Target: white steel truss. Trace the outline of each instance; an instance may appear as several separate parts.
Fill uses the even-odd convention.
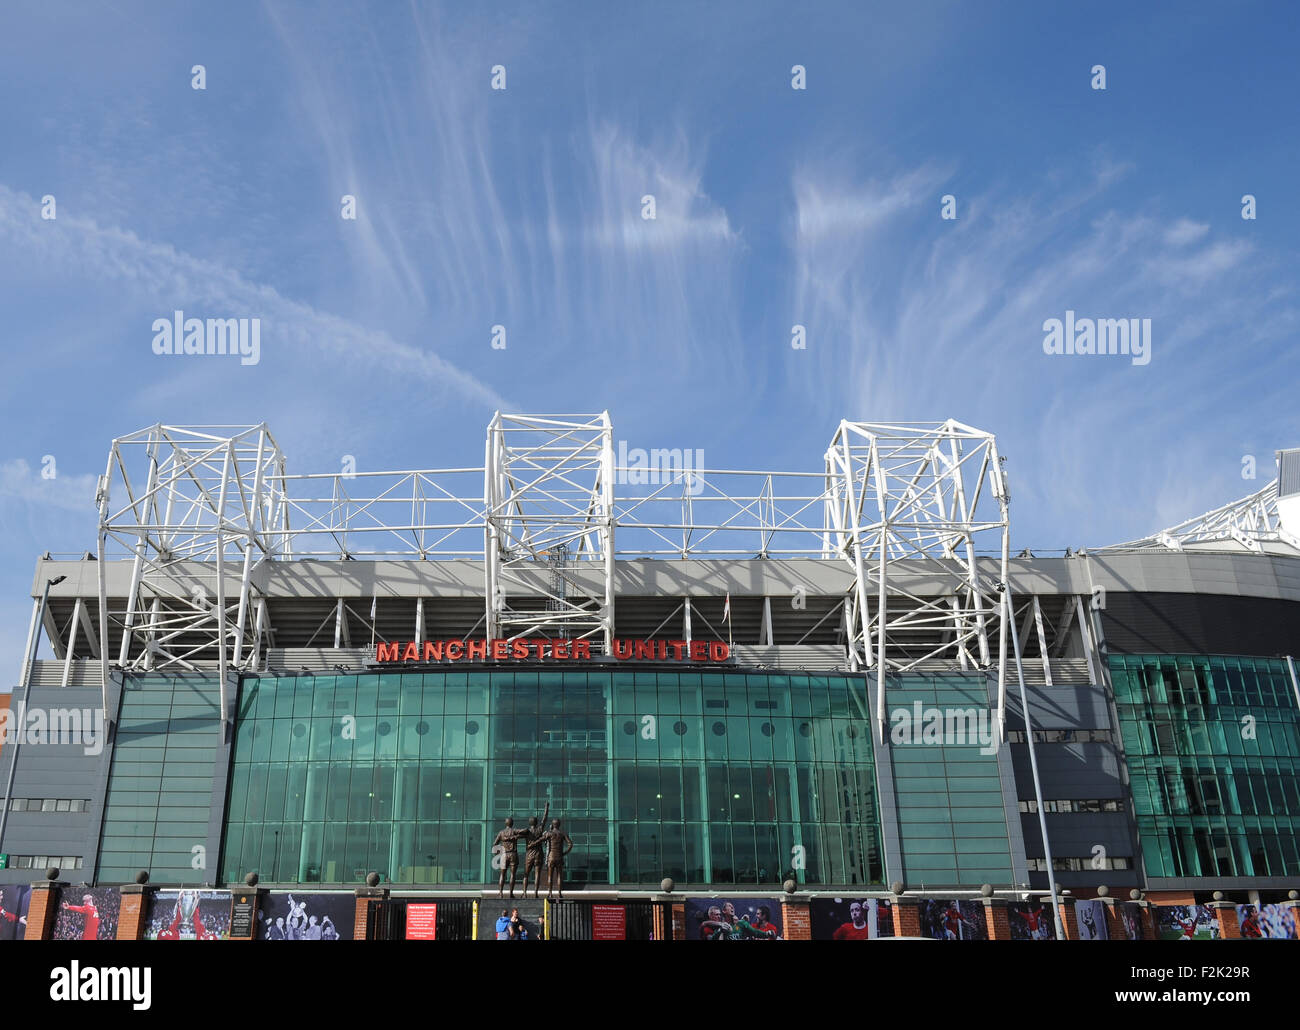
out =
[[[613,632],[614,594],[614,468],[612,427],[607,411],[597,415],[557,416],[495,415],[489,424],[484,475],[484,543],[487,633],[491,637],[531,636],[542,630],[572,639],[596,639],[608,653]],[[578,588],[572,570],[582,563],[598,563],[602,585],[596,593]]]
[[[1300,551],[1300,538],[1289,531],[1279,511],[1279,480],[1275,479],[1257,492],[1147,537],[1103,549],[1116,550],[1157,548],[1173,550],[1194,549],[1241,549],[1262,554],[1265,544],[1282,544]]]
[[[903,672],[931,658],[954,658],[966,666],[997,669],[999,727],[1005,714],[1006,625],[998,615],[1007,578],[1009,542],[1008,491],[993,435],[950,420],[940,423],[877,424],[842,421],[826,454],[826,552],[844,558],[855,570],[855,587],[845,609],[851,667],[876,669],[878,732],[885,733],[885,670]],[[998,547],[993,565],[977,560],[977,546],[987,540]],[[919,573],[927,579],[924,594],[900,585]],[[995,645],[989,639],[993,623],[998,627]]]
[[[220,671],[222,719],[227,715],[226,673],[257,661],[264,622],[264,604],[251,585],[255,563],[276,556],[282,544],[286,513],[284,498],[273,480],[284,472],[284,457],[264,423],[253,427],[178,427],[158,425],[113,441],[105,473],[98,483],[100,639],[104,650],[104,691],[107,696],[108,609],[106,595],[107,559],[116,551],[131,554],[132,573],[124,610],[115,613],[122,631],[118,665],[128,669],[193,668],[191,658],[216,655]],[[132,649],[137,638],[145,646]]]
[[[99,492],[100,649],[108,662],[133,670],[193,667],[194,661],[219,661],[223,684],[228,671],[256,668],[268,643],[269,617],[258,585],[262,562],[298,559],[483,559],[486,636],[506,638],[538,634],[592,640],[594,652],[608,650],[614,628],[614,559],[833,559],[847,562],[855,575],[842,615],[851,666],[903,672],[929,659],[951,659],[965,668],[997,669],[1000,713],[1005,679],[1005,636],[998,592],[1007,575],[1008,496],[994,437],[956,422],[889,425],[841,422],[821,471],[779,472],[693,468],[669,458],[653,467],[615,465],[612,423],[605,412],[597,415],[495,415],[488,426],[484,466],[448,469],[291,475],[268,427],[178,427],[158,425],[114,441]],[[110,612],[106,596],[106,558],[132,561],[129,596]],[[109,654],[110,619],[122,642]]]

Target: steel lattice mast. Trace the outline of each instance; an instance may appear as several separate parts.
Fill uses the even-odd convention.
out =
[[[514,638],[544,632],[575,639],[596,638],[608,653],[614,624],[614,467],[612,427],[607,411],[598,415],[554,416],[496,415],[489,424],[484,477],[484,546],[488,637]],[[602,594],[591,596],[570,587],[565,568],[572,563],[596,563],[601,571]]]
[[[284,458],[265,424],[248,427],[179,427],[158,425],[113,441],[105,474],[98,483],[100,632],[105,652],[103,687],[107,698],[108,612],[106,594],[107,556],[112,546],[132,553],[131,583],[121,616],[122,636],[118,665],[125,669],[192,668],[191,657],[216,652],[220,669],[222,719],[227,715],[227,671],[255,664],[265,623],[264,600],[252,587],[253,564],[281,553],[286,522],[285,500],[273,480],[284,473]],[[132,645],[137,639],[144,643],[132,656]]]
[[[851,667],[876,669],[878,732],[885,733],[885,673],[905,671],[931,658],[953,657],[963,667],[997,668],[999,726],[1005,713],[1006,625],[998,615],[1007,578],[1009,543],[1009,496],[994,436],[952,420],[939,423],[881,424],[842,421],[826,454],[826,552],[844,558],[854,569],[855,587],[846,604],[845,618]],[[930,582],[923,597],[901,586],[902,573],[923,571]],[[977,542],[996,542],[998,557],[992,568],[976,559]],[[918,652],[914,644],[919,629],[932,634],[937,628],[944,636]],[[990,643],[990,624],[997,621],[996,645]]]

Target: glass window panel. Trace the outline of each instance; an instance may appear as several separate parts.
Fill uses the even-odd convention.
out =
[[[272,711],[274,718],[281,719],[287,719],[293,717],[294,700],[295,696],[292,679],[268,679],[259,681],[259,690],[266,696],[273,698]]]
[[[307,718],[313,715],[329,715],[332,711],[334,692],[328,689],[315,690],[316,677],[309,675],[301,675],[292,678],[294,697],[292,718]],[[321,677],[322,683],[326,677]]]
[[[744,765],[736,765],[729,768],[729,783],[730,797],[728,801],[733,819],[740,821],[753,821],[755,817],[755,799],[752,776],[749,767]]]
[[[369,850],[370,826],[368,822],[346,823],[344,870],[350,879],[359,879],[369,871],[371,854]]]
[[[445,686],[445,674],[440,672],[424,673],[424,679],[422,703],[422,712],[426,717],[431,715],[438,716],[443,713]]]
[[[280,764],[267,767],[267,776],[266,801],[262,818],[268,822],[279,822],[283,820],[284,816],[285,793],[288,773],[287,766]]]
[[[291,736],[292,724],[291,720],[267,720],[261,723],[263,728],[270,731],[270,748],[267,760],[273,762],[283,762],[288,761]]]
[[[350,772],[348,790],[347,819],[356,822],[370,819],[374,768],[370,763],[363,764],[359,763],[350,767]]]
[[[467,678],[466,695],[466,713],[473,715],[484,715],[488,713],[489,684],[494,675],[487,673],[470,673]]]
[[[249,769],[248,784],[246,791],[246,807],[244,817],[246,821],[253,822],[262,821],[265,808],[268,773],[267,767],[262,766],[254,766]]]
[[[447,673],[444,691],[444,714],[451,715],[467,715],[468,693],[468,675],[464,673]]]
[[[377,715],[380,676],[375,674],[356,676],[356,696],[353,705],[353,713],[358,717],[373,717]]]

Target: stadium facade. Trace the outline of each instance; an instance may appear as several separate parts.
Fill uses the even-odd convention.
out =
[[[492,842],[506,817],[559,816],[574,845],[565,874],[572,888],[645,898],[670,877],[682,891],[856,891],[1040,893],[1049,884],[1044,825],[1056,884],[1086,898],[1099,888],[1193,901],[1216,889],[1268,903],[1300,881],[1300,634],[1300,451],[1279,452],[1279,478],[1247,499],[1139,542],[1054,556],[1009,553],[1009,482],[993,435],[954,422],[890,425],[842,422],[815,468],[795,473],[703,470],[679,453],[627,448],[605,415],[494,417],[481,467],[292,475],[268,427],[154,427],[114,441],[99,489],[96,550],[37,561],[27,653],[12,695],[0,765],[9,781],[0,883],[31,883],[48,864],[87,884],[125,884],[147,869],[156,885],[237,886],[250,871],[277,888],[355,887],[373,870],[393,889],[470,895],[497,881]],[[43,635],[56,657],[35,659]]]

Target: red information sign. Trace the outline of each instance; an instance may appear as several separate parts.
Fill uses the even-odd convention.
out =
[[[408,904],[406,910],[406,940],[436,940],[436,903],[420,903],[418,904]]]
[[[623,905],[592,905],[593,940],[626,940],[626,911]]]

